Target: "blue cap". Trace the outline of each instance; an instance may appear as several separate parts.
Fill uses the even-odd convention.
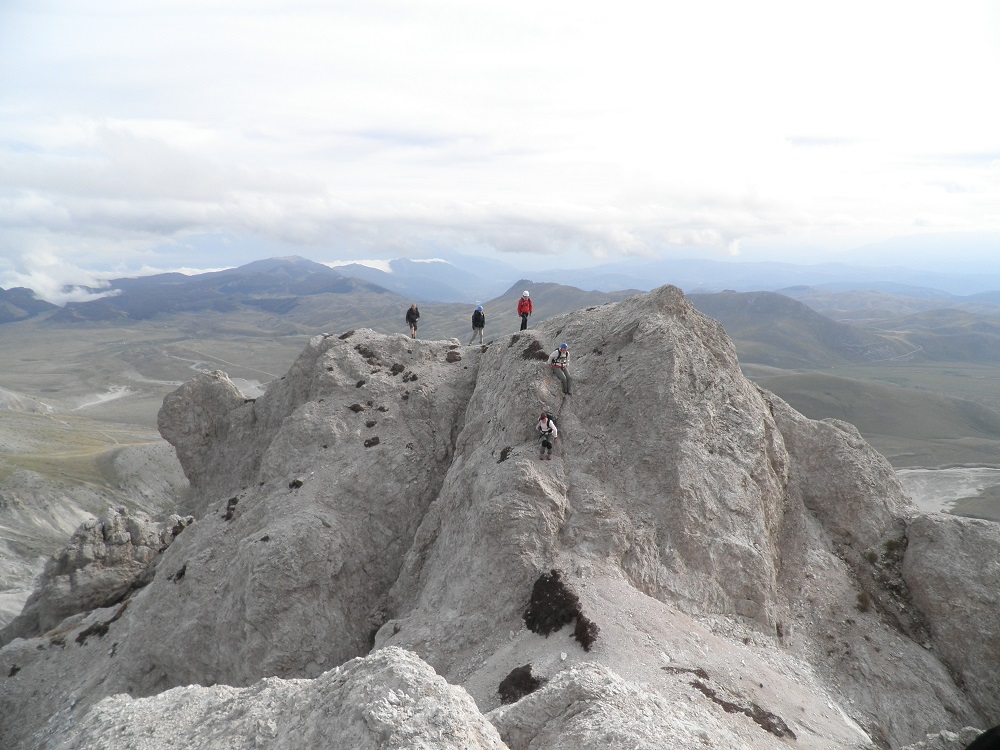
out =
[[[566,343],[562,343],[559,348],[562,349],[568,349],[568,345]]]
[[[483,307],[480,305],[481,306],[477,306],[476,310],[479,311],[483,311]]]

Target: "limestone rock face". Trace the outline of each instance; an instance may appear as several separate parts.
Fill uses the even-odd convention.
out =
[[[953,671],[961,677],[973,701],[991,726],[1000,723],[1000,682],[997,678],[997,655],[1000,651],[1000,558],[995,553],[1000,547],[1000,525],[991,522],[960,518],[943,514],[934,514],[914,520],[910,525],[903,571],[915,604],[929,620],[933,644]]]
[[[271,728],[257,707],[287,689],[318,691],[339,664],[410,652],[470,695],[511,747],[654,747],[667,736],[679,747],[728,746],[778,750],[793,742],[813,750],[899,748],[937,732],[987,724],[1000,681],[1000,649],[980,648],[981,665],[963,664],[949,612],[932,604],[944,586],[923,572],[966,541],[967,523],[957,518],[952,532],[927,534],[887,463],[846,423],[810,421],[742,377],[732,344],[719,324],[692,309],[678,289],[667,287],[615,304],[579,311],[479,348],[357,331],[314,337],[286,375],[255,400],[244,399],[223,373],[200,376],[164,400],[161,433],[174,444],[194,491],[197,520],[157,555],[151,581],[116,604],[74,614],[39,637],[16,639],[0,652],[1,747],[44,746],[91,710],[89,743],[108,714],[135,742],[167,721],[174,689],[191,684],[183,710],[212,740],[229,724],[249,738],[240,713],[201,711],[230,697]],[[565,396],[543,360],[562,340],[570,343],[573,396]],[[540,461],[534,425],[542,409],[554,415],[561,433],[552,460]],[[536,690],[501,708],[499,685],[529,667]],[[998,558],[1000,539],[975,530],[980,561]],[[970,581],[983,617],[988,611],[988,576]],[[300,731],[310,733],[328,719],[304,709]],[[535,600],[539,580],[553,590]],[[456,722],[480,727],[481,716]],[[413,738],[412,747],[439,746]]]
[[[501,750],[504,746],[495,728],[481,715],[465,690],[449,685],[413,654],[390,647],[365,658],[355,659],[312,680],[265,679],[249,688],[238,689],[224,686],[175,688],[154,698],[136,700],[122,694],[100,701],[76,727],[66,727],[66,739],[54,746],[61,750],[152,750],[166,747],[205,750],[226,750],[237,747],[267,747],[275,750],[330,747],[357,750],[387,750],[421,748],[440,750]]]
[[[0,643],[6,643],[14,638],[38,635],[56,626],[69,616],[112,605],[122,600],[131,589],[146,584],[151,577],[150,565],[194,519],[172,515],[163,522],[157,522],[142,513],[122,507],[108,511],[98,519],[87,521],[76,531],[65,548],[45,565],[39,586],[29,598],[21,614],[0,632]]]

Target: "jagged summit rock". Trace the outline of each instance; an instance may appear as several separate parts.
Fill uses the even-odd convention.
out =
[[[358,331],[314,337],[287,373],[256,400],[244,398],[223,372],[203,374],[164,400],[160,431],[175,447],[197,497],[197,519],[159,555],[151,582],[121,604],[70,618],[47,633],[15,640],[0,652],[0,714],[18,719],[0,728],[0,744],[32,747],[66,736],[67,747],[86,747],[104,716],[149,725],[175,709],[179,685],[231,686],[252,711],[264,711],[268,679],[309,678],[317,691],[340,664],[408,653],[469,693],[509,747],[656,747],[657,737],[676,737],[671,747],[828,748],[902,747],[935,732],[996,723],[997,655],[980,649],[976,665],[940,636],[996,615],[986,595],[992,569],[970,563],[950,592],[979,591],[970,608],[947,613],[926,603],[943,584],[922,585],[921,563],[966,540],[967,521],[941,517],[923,544],[907,546],[920,521],[886,461],[848,423],[810,421],[742,376],[732,343],[719,324],[696,311],[676,288],[665,287],[621,302],[577,311],[480,348]],[[574,395],[566,398],[544,364],[545,355],[565,340],[571,348]],[[555,414],[561,434],[553,461],[538,462],[534,423],[542,409]],[[499,685],[513,674],[535,691],[501,708]],[[212,748],[221,724],[195,709],[204,728],[186,746]],[[976,526],[977,559],[996,559],[1000,538]],[[127,699],[100,700],[121,692],[146,700],[134,712]],[[531,600],[536,584],[544,577],[551,595]],[[212,704],[222,689],[187,697]],[[320,719],[303,709],[300,721],[320,727]],[[88,736],[66,728],[81,718]],[[545,602],[558,611],[530,613]],[[62,690],[42,689],[58,678]]]

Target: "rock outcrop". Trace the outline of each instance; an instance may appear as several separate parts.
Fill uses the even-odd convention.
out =
[[[469,747],[492,747],[487,718],[508,747],[663,747],[728,747],[899,748],[938,732],[997,723],[998,649],[966,650],[957,631],[997,610],[988,594],[1000,540],[977,521],[920,519],[886,462],[847,423],[810,421],[742,377],[732,344],[719,324],[695,311],[675,288],[666,287],[616,304],[583,310],[479,348],[358,331],[314,337],[287,374],[256,400],[245,399],[222,372],[200,376],[164,400],[159,429],[174,444],[196,495],[197,519],[158,556],[152,581],[115,605],[76,615],[34,638],[18,638],[0,652],[0,716],[0,745],[39,748],[63,738],[66,748],[94,747],[103,724],[112,723],[136,741],[174,710],[191,717],[185,747],[216,748],[225,726],[248,741],[272,730],[292,744],[325,728],[334,744],[363,747],[450,747],[418,720],[409,736],[390,728],[373,741],[354,719],[328,720],[308,708],[319,694],[336,706],[353,706],[339,688],[345,670],[373,670],[375,682],[412,697],[443,680],[468,692],[477,710],[441,709]],[[574,396],[565,398],[542,360],[562,340],[571,344]],[[542,408],[556,415],[561,437],[553,461],[538,461],[533,426]],[[936,603],[944,590],[975,597],[974,613],[958,617]],[[967,571],[948,581],[943,562],[955,546],[969,547]],[[285,691],[298,695],[296,733],[276,719]],[[385,670],[404,662],[416,677],[402,689]],[[229,700],[242,708],[225,719],[208,709]]]
[[[172,515],[163,522],[157,522],[140,512],[122,507],[108,511],[98,519],[86,521],[73,535],[66,547],[46,564],[39,585],[28,599],[21,614],[0,632],[0,643],[6,643],[18,637],[30,637],[46,632],[70,616],[119,603],[131,592],[152,580],[155,564],[160,555],[194,518]]]
[[[213,737],[230,747],[307,748],[342,747],[354,750],[380,750],[384,748],[433,748],[437,750],[500,750],[504,747],[495,727],[480,714],[470,696],[461,688],[449,685],[413,654],[390,647],[365,658],[355,659],[312,680],[265,679],[242,690],[224,686],[175,688],[153,699],[133,699],[123,694],[99,702],[79,726],[67,731],[70,738],[58,745],[59,750],[133,750],[137,748],[190,747],[213,747]]]

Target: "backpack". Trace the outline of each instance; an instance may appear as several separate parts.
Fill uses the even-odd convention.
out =
[[[548,433],[539,433],[542,447],[546,449],[552,449],[552,432]],[[555,421],[552,417],[552,415],[547,412],[545,413],[552,428],[558,429]]]

